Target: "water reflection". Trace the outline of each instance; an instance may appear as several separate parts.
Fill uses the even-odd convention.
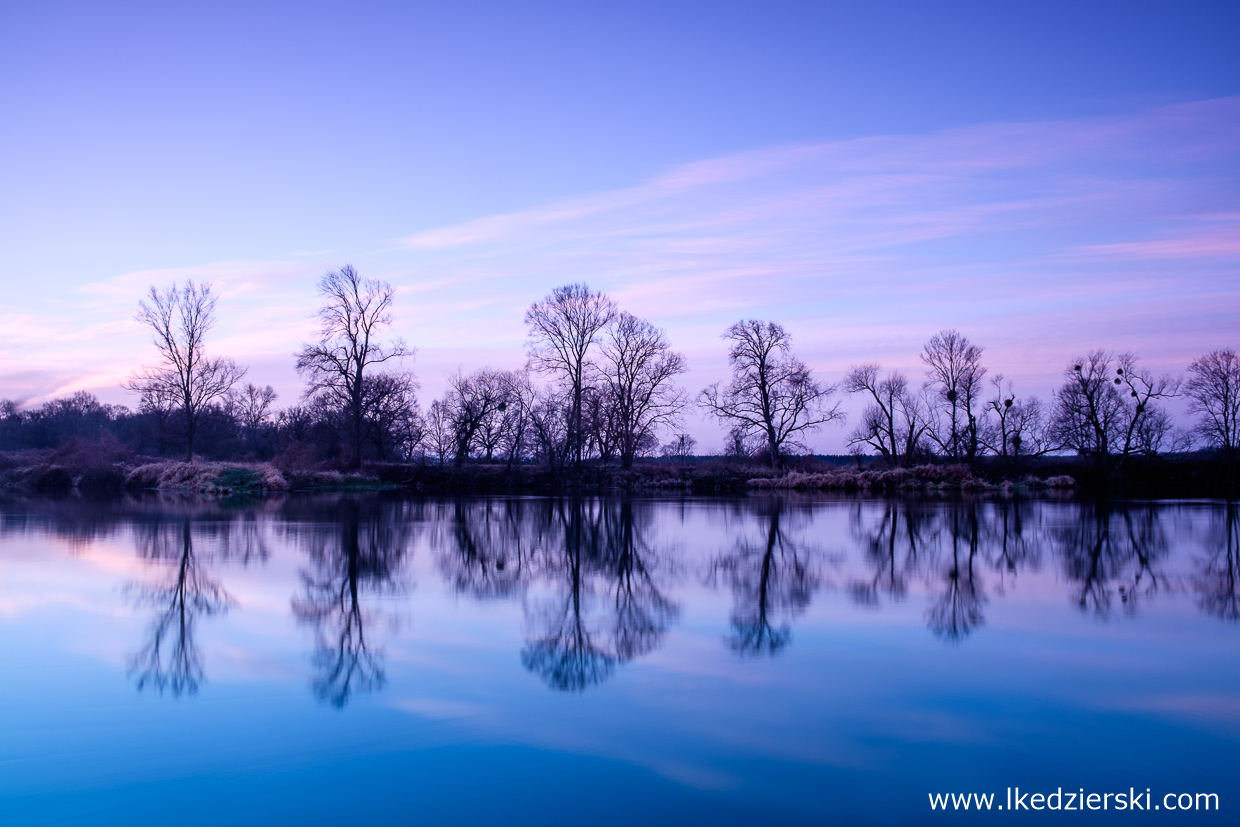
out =
[[[139,605],[153,607],[157,610],[146,645],[130,660],[130,674],[135,677],[139,691],[149,687],[178,696],[184,693],[194,694],[204,679],[202,658],[195,641],[195,628],[198,617],[225,613],[234,602],[219,583],[208,576],[195,552],[192,519],[188,515],[175,522],[155,522],[140,524],[134,528],[138,554],[142,559],[162,564],[165,576],[159,583],[132,584],[129,590]]]
[[[1240,595],[1237,590],[1240,579],[1240,504],[1228,503],[1221,519],[1213,522],[1207,543],[1207,552],[1200,558],[1192,583],[1198,597],[1198,606],[1209,615],[1231,622],[1240,621]]]
[[[927,625],[935,635],[950,641],[959,642],[984,622],[982,607],[986,600],[977,568],[981,535],[977,503],[969,503],[965,508],[953,509],[947,517],[951,553],[950,560],[942,570],[940,592],[927,611]]]
[[[1229,792],[1235,753],[1240,512],[1235,504],[735,498],[417,498],[386,496],[289,497],[239,509],[168,498],[121,500],[104,507],[0,499],[0,640],[8,664],[0,754],[2,822],[81,821],[81,813],[152,822],[171,800],[201,799],[188,820],[219,820],[210,802],[244,802],[250,820],[279,823],[292,803],[313,818],[398,822],[414,803],[428,819],[479,822],[558,817],[543,806],[570,785],[582,802],[600,801],[622,786],[642,808],[612,812],[613,820],[669,821],[869,823],[880,800],[889,824],[925,820],[925,790],[1056,789],[1066,776],[1087,790],[1117,791],[1144,780],[1156,795],[1177,790]]]
[[[517,498],[496,500],[455,500],[439,509],[432,520],[432,544],[440,551],[439,568],[456,593],[479,599],[508,598],[521,595],[538,572],[538,548],[546,546],[550,541],[544,530],[550,525],[545,513],[550,502]]]
[[[725,642],[734,652],[750,655],[774,655],[791,641],[791,621],[809,606],[813,593],[822,584],[818,562],[819,552],[791,539],[788,524],[793,518],[792,510],[783,498],[771,498],[752,511],[755,521],[764,529],[760,539],[745,537],[737,540],[731,549],[716,557],[710,565],[707,582],[713,585],[722,582],[733,592],[734,604],[730,619],[732,632]],[[803,509],[799,515],[804,519],[807,515]]]
[[[1072,597],[1081,610],[1106,617],[1114,610],[1116,597],[1124,612],[1135,615],[1141,602],[1170,585],[1168,576],[1159,570],[1160,563],[1167,556],[1168,544],[1166,526],[1158,507],[1150,504],[1122,508],[1106,502],[1082,504],[1072,520],[1062,522],[1048,532],[1048,537],[1061,561],[1065,576],[1072,585]]]
[[[850,510],[850,530],[853,540],[861,547],[863,558],[871,570],[870,576],[853,580],[847,590],[858,604],[877,607],[883,594],[895,600],[904,599],[909,587],[909,579],[918,571],[925,518],[925,512],[904,507],[896,501],[881,504],[881,517],[876,524],[866,524],[867,510],[859,502]]]
[[[441,572],[456,592],[480,599],[521,598],[528,640],[519,655],[524,666],[556,690],[579,691],[607,679],[618,666],[655,650],[680,610],[666,592],[677,571],[671,550],[652,541],[656,505],[624,498],[613,500],[585,499],[520,499],[456,501],[441,511],[433,537]]]
[[[650,508],[624,499],[617,501],[577,500],[552,502],[543,520],[545,542],[541,568],[546,594],[526,602],[528,640],[521,653],[522,664],[556,690],[580,691],[607,678],[617,666],[655,650],[680,609],[665,593],[661,581],[674,570],[667,551],[654,548],[647,536],[653,521]]]
[[[374,626],[377,612],[367,610],[363,596],[390,594],[400,590],[398,576],[409,547],[411,524],[382,508],[380,501],[340,497],[333,511],[324,510],[334,523],[335,531],[299,526],[289,532],[300,539],[311,564],[301,572],[303,592],[292,600],[292,610],[298,620],[314,628],[315,638],[313,691],[318,698],[342,708],[354,693],[375,691],[383,686],[385,678],[381,648],[367,637],[367,625]]]
[[[871,571],[867,578],[854,578],[848,588],[853,600],[865,606],[880,606],[882,596],[901,601],[909,590],[911,581],[924,580],[931,597],[925,616],[928,628],[937,636],[949,642],[960,642],[985,622],[983,608],[987,601],[982,569],[993,569],[998,573],[996,588],[1002,591],[1004,580],[1033,559],[1019,506],[1012,503],[1001,503],[997,514],[985,514],[982,503],[967,501],[944,508],[931,508],[923,504],[884,503],[877,522],[867,521],[867,509],[859,503],[850,519],[850,531]]]
[[[606,619],[595,608],[597,564],[602,540],[598,524],[607,509],[578,501],[571,503],[558,502],[547,512],[548,542],[543,551],[541,567],[550,596],[536,598],[526,603],[527,642],[521,653],[521,662],[529,670],[537,674],[554,690],[579,691],[604,680],[612,673],[619,657],[608,644]]]
[[[946,643],[963,644],[985,631],[988,616],[1022,577],[1053,572],[1040,580],[1085,614],[1102,618],[1133,616],[1162,596],[1187,595],[1205,615],[1233,624],[1240,619],[1240,507],[1236,504],[1174,504],[958,500],[954,502],[863,500],[836,502],[790,497],[674,502],[628,498],[472,498],[421,500],[396,496],[336,496],[274,500],[243,509],[163,496],[109,501],[0,501],[0,535],[55,535],[80,555],[102,538],[128,538],[152,576],[125,589],[131,604],[151,614],[143,643],[129,659],[129,673],[139,688],[192,696],[206,680],[196,633],[201,620],[243,610],[225,588],[226,566],[264,565],[288,545],[298,549],[299,583],[287,585],[293,616],[314,634],[310,684],[316,698],[342,708],[357,694],[380,690],[386,681],[382,640],[407,604],[420,544],[428,547],[435,580],[467,601],[511,601],[522,613],[524,642],[511,656],[553,690],[579,693],[661,647],[681,615],[687,587],[716,588],[730,597],[731,606],[719,620],[725,647],[743,656],[773,656],[791,647],[797,622],[818,601],[838,600],[828,586],[837,582],[845,599],[869,611],[912,600],[929,633]]]

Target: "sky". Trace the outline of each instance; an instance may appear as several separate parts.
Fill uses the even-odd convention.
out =
[[[1023,392],[1048,396],[1068,360],[1090,348],[1136,351],[1151,369],[1179,373],[1198,354],[1240,342],[1240,6],[1231,2],[853,3],[661,3],[0,3],[0,396],[32,405],[81,389],[132,406],[120,383],[155,354],[133,311],[150,286],[207,280],[220,297],[211,350],[235,358],[292,405],[301,391],[291,354],[315,335],[316,279],[345,262],[398,288],[393,331],[414,346],[423,404],[441,394],[447,372],[524,364],[523,309],[558,285],[581,280],[661,327],[688,359],[690,391],[728,376],[721,331],[740,318],[773,319],[789,329],[797,353],[824,381],[837,382],[851,364],[873,360],[920,378],[919,348],[936,331],[954,327],[985,348],[985,363]],[[693,415],[687,425],[709,450],[723,432]],[[818,437],[820,450],[841,450],[849,425]]]

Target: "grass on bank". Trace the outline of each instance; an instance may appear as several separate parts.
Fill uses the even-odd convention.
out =
[[[822,491],[871,495],[925,492],[958,492],[1015,496],[1053,491],[1152,497],[1236,497],[1236,482],[1218,458],[1207,455],[1129,460],[1119,481],[1101,476],[1089,460],[1078,457],[1046,457],[1017,463],[989,456],[973,466],[929,463],[909,468],[890,468],[871,458],[799,457],[790,459],[786,470],[777,471],[758,463],[717,458],[657,459],[641,460],[631,469],[591,462],[580,468],[554,469],[535,465],[404,463],[369,463],[352,472],[306,457],[294,463],[281,456],[270,462],[185,462],[134,456],[113,439],[94,442],[71,441],[59,449],[0,453],[0,491],[101,494],[154,488],[212,496],[259,496],[296,491],[362,491],[399,489],[431,494],[541,493],[619,491],[713,494],[777,491]]]

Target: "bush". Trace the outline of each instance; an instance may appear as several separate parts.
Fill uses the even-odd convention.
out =
[[[46,493],[66,493],[72,489],[73,483],[73,475],[64,467],[53,465],[34,468],[30,481],[33,488]]]
[[[277,469],[283,472],[293,472],[311,469],[316,463],[316,450],[313,444],[292,440],[284,451],[278,454],[272,459],[271,464]]]
[[[106,466],[88,467],[83,470],[77,481],[78,489],[84,493],[98,494],[115,493],[121,491],[126,485],[126,473],[121,465],[108,465]]]

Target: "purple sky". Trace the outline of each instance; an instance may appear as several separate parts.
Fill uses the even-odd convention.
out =
[[[691,391],[727,376],[720,331],[742,316],[778,320],[793,334],[798,354],[831,382],[855,362],[876,360],[921,376],[916,352],[933,332],[953,326],[984,347],[988,368],[1015,380],[1018,393],[1048,394],[1071,356],[1094,347],[1136,351],[1151,368],[1177,372],[1206,349],[1240,345],[1240,30],[1234,5],[1209,3],[1183,6],[1127,5],[1119,26],[1107,6],[1059,7],[1024,17],[957,3],[930,22],[913,4],[876,5],[869,13],[830,4],[773,6],[763,14],[737,6],[684,4],[584,13],[545,5],[518,21],[500,7],[295,6],[252,13],[237,5],[174,11],[134,4],[105,19],[87,6],[4,8],[0,28],[0,169],[10,195],[1,209],[0,396],[35,403],[82,388],[130,404],[119,383],[153,351],[132,313],[147,287],[190,278],[214,282],[221,299],[212,350],[235,357],[291,404],[300,392],[291,353],[313,333],[314,282],[325,269],[348,262],[399,287],[395,331],[414,345],[424,405],[440,393],[447,371],[523,364],[523,308],[559,284],[583,280],[664,328],[689,359]],[[816,447],[839,451],[848,428],[825,432]],[[718,447],[717,428],[691,424],[706,449]]]

